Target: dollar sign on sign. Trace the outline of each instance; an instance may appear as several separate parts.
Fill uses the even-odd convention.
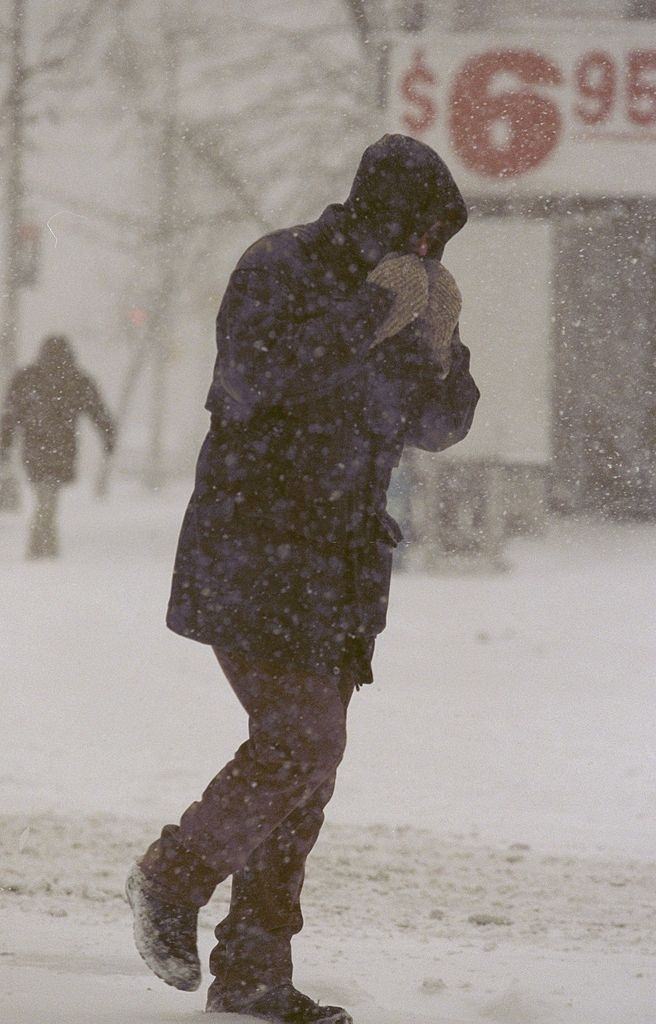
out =
[[[405,112],[402,119],[405,127],[416,136],[426,132],[437,120],[437,107],[432,94],[421,86],[430,88],[437,86],[437,76],[426,64],[422,51],[418,50],[414,54],[411,66],[402,78],[400,87],[403,98],[415,107],[415,111]]]

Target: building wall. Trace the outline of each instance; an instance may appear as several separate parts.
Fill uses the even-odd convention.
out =
[[[465,295],[463,322],[472,351],[472,365],[485,395],[470,438],[447,456],[448,460],[496,463],[513,470],[514,485],[504,495],[519,511],[510,515],[519,523],[539,518],[541,504],[550,493],[553,506],[564,511],[599,511],[613,515],[656,515],[655,408],[656,302],[656,201],[642,198],[654,189],[648,170],[653,151],[653,132],[621,120],[629,109],[625,82],[627,50],[638,45],[654,48],[654,25],[623,27],[617,34],[607,21],[656,13],[656,3],[578,0],[570,3],[505,0],[495,4],[459,2],[426,5],[422,24],[418,4],[412,5],[416,40],[398,36],[400,53],[421,52],[434,79],[414,78],[410,100],[433,83],[438,117],[418,135],[450,159],[445,104],[459,50],[436,30],[478,29],[492,48],[515,24],[539,49],[541,23],[558,19],[543,38],[581,39],[587,44],[586,23],[603,22],[599,35],[614,52],[617,80],[612,120],[602,125],[607,135],[585,140],[585,129],[572,120],[572,110],[587,97],[562,90],[557,100],[563,120],[563,156],[554,150],[549,164],[516,178],[485,179],[456,164],[453,168],[470,205],[470,224],[447,252]],[[543,447],[544,489],[542,493],[530,468],[541,465],[533,444],[522,445],[522,426],[533,407],[536,423],[551,421],[549,444]],[[486,236],[503,220],[513,240],[500,245],[498,258],[479,263]],[[517,296],[511,266],[518,253],[535,279],[533,289],[524,282]],[[513,336],[524,337],[527,354],[539,347],[541,358],[533,358],[532,380],[525,372]],[[548,257],[531,253],[533,236],[543,230],[550,233]],[[573,65],[556,46],[555,55],[571,87]],[[403,108],[396,107],[394,130],[403,130]],[[567,19],[581,19],[576,32],[562,31]],[[536,313],[533,321],[522,314],[522,305]],[[421,108],[412,102],[405,107],[415,113]]]
[[[501,0],[491,3],[486,0],[397,0],[390,8],[390,18],[393,28],[405,28],[416,31],[430,24],[443,25],[452,29],[464,30],[486,28],[504,24],[513,20],[538,20],[548,18],[596,19],[641,16],[656,16],[656,4],[649,0]]]

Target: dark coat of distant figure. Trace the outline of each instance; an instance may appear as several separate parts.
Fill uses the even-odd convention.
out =
[[[350,635],[363,641],[363,674],[367,673],[372,638],[384,628],[393,549],[402,533],[384,508],[390,476],[407,444],[437,453],[466,437],[479,394],[469,371],[469,353],[455,332],[451,370],[442,381],[434,350],[414,323],[372,350],[370,346],[391,305],[390,292],[366,281],[368,272],[389,252],[408,253],[425,233],[430,232],[429,256],[441,258],[445,243],[466,223],[466,207],[447,167],[433,151],[403,136],[387,136],[366,150],[347,202],[329,206],[316,222],[268,234],[248,249],[232,274],[217,318],[217,361],[207,404],[212,423],[198,459],[195,488],[181,530],[167,621],[173,631],[202,642],[311,669],[330,668]]]
[[[77,444],[77,427],[80,416],[87,415],[101,433],[104,450],[108,455],[113,450],[115,437],[114,423],[93,380],[78,367],[69,341],[64,336],[52,336],[45,339],[35,362],[19,370],[10,383],[0,423],[0,462],[7,462],[14,439],[20,435],[25,470],[36,496],[35,514],[30,529],[27,553],[29,558],[50,558],[58,554],[57,503],[62,486],[70,483],[76,478]]]
[[[87,415],[101,433],[105,450],[109,453],[113,448],[115,431],[113,421],[102,400],[96,384],[78,365],[69,341],[61,336],[51,336],[44,341],[35,362],[19,370],[10,383],[0,424],[0,454],[8,452],[17,432],[21,435],[23,461],[28,478],[33,483],[49,480],[61,485],[70,483],[76,478],[77,428],[79,417]]]

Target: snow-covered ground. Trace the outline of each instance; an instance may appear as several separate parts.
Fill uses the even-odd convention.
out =
[[[375,686],[358,693],[351,707],[350,744],[324,834],[309,862],[305,932],[295,941],[298,983],[320,999],[349,1005],[357,1024],[533,1024],[651,1024],[656,1018],[656,823],[654,575],[656,529],[651,525],[580,524],[557,524],[545,539],[514,541],[509,550],[513,570],[503,575],[395,577],[388,629],[377,645]],[[120,895],[126,867],[165,820],[174,820],[244,737],[245,719],[208,650],[166,632],[163,619],[175,539],[188,488],[174,487],[154,497],[123,483],[105,504],[97,505],[82,486],[68,491],[64,504],[64,559],[49,565],[23,563],[25,516],[0,517],[0,604],[2,879],[0,1019],[11,1024],[200,1020],[204,995],[176,993],[149,976],[131,947],[129,915]],[[202,916],[201,940],[206,954],[228,893],[224,885]]]

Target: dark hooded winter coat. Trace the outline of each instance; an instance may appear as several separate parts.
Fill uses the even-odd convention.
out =
[[[78,367],[68,341],[62,337],[50,337],[44,342],[37,360],[16,373],[9,387],[0,424],[0,459],[6,458],[17,433],[22,434],[22,456],[28,478],[33,484],[47,480],[66,485],[75,479],[77,448],[77,422],[82,415],[88,416],[101,433],[105,450],[112,451],[116,429],[94,381]]]
[[[369,347],[392,304],[391,293],[365,281],[369,271],[388,251],[404,252],[426,232],[430,233],[430,255],[440,257],[446,242],[466,221],[466,206],[444,162],[427,146],[402,136],[386,136],[365,151],[347,203],[329,206],[317,221],[265,236],[246,251],[232,274],[217,319],[217,361],[207,404],[212,423],[198,459],[195,489],[182,525],[167,621],[171,629],[187,637],[269,660],[281,658],[296,666],[332,669],[350,636],[366,644],[384,628],[393,549],[402,534],[385,509],[387,484],[406,444],[437,452],[459,442],[469,430],[479,393],[469,373],[469,353],[455,334],[452,370],[444,381],[434,351],[414,324],[370,351]]]

